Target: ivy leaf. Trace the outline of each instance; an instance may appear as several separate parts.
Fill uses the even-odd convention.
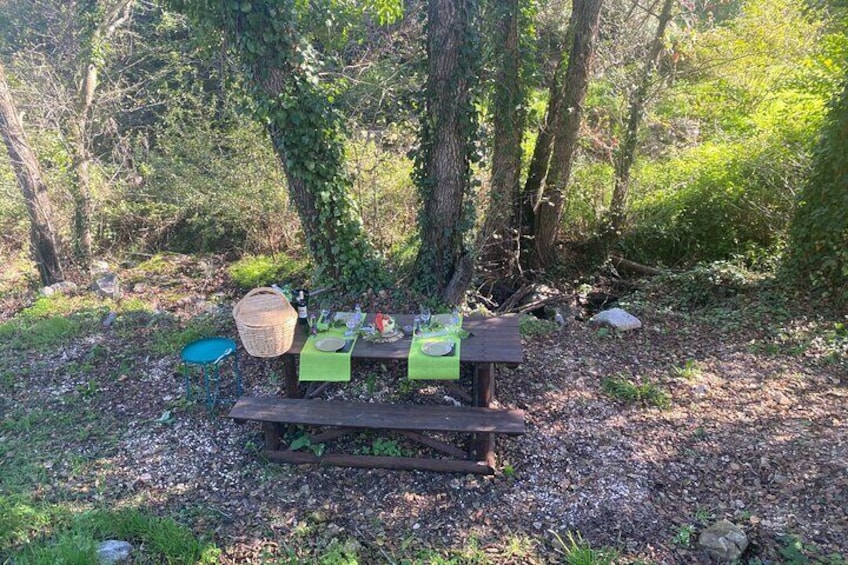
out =
[[[252,8],[252,4],[249,2],[243,2],[240,7],[240,8],[243,13],[247,13],[251,12]]]
[[[290,445],[290,450],[295,451],[310,446],[310,438],[306,435],[301,435],[293,440]]]

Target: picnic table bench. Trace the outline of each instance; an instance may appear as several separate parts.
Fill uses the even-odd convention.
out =
[[[521,410],[491,408],[495,392],[495,368],[497,364],[515,367],[524,360],[516,317],[471,317],[463,320],[463,329],[471,334],[462,343],[459,362],[473,365],[471,394],[465,393],[452,383],[439,382],[453,390],[472,406],[457,406],[328,401],[311,398],[299,381],[295,362],[307,339],[305,332],[298,332],[291,348],[282,358],[286,398],[241,397],[228,414],[237,422],[256,421],[262,423],[265,439],[265,455],[272,460],[289,463],[315,463],[361,467],[375,467],[489,474],[495,471],[494,434],[515,435],[524,433],[524,414]],[[448,456],[444,458],[394,457],[326,453],[319,456],[309,452],[281,449],[282,433],[287,425],[303,425],[325,427],[308,437],[311,445],[326,442],[363,429],[390,430]],[[406,360],[410,345],[409,338],[390,343],[374,343],[359,339],[351,352],[352,359]],[[468,449],[462,449],[424,432],[471,434],[471,441]],[[410,324],[413,316],[395,316],[399,326]]]

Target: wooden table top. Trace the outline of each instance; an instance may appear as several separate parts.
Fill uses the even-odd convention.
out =
[[[515,316],[475,317],[464,317],[462,328],[472,334],[467,338],[463,339],[460,350],[460,362],[484,363],[519,364],[523,362],[523,351],[519,331],[519,318]],[[393,343],[372,343],[359,338],[351,354],[352,358],[391,359],[407,360],[411,337],[406,337]],[[294,341],[288,353],[298,356],[307,338],[305,326],[299,325],[296,330]],[[398,328],[412,324],[414,315],[393,315]],[[369,314],[366,319],[366,323],[373,322],[375,314]]]

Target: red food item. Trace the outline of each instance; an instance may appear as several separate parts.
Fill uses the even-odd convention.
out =
[[[375,320],[375,325],[377,330],[381,333],[383,333],[384,327],[384,323],[389,321],[390,318],[387,316],[385,316],[381,313],[377,313]]]

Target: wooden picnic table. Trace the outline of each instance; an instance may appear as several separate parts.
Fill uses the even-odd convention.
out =
[[[461,407],[357,404],[311,400],[331,383],[310,383],[312,390],[303,387],[298,379],[296,361],[308,337],[306,328],[298,328],[291,348],[281,358],[286,399],[279,400],[242,398],[233,408],[229,415],[238,421],[257,420],[265,422],[266,452],[269,458],[292,463],[324,463],[370,467],[408,468],[446,471],[494,473],[494,433],[510,434],[523,433],[524,417],[520,410],[490,409],[495,393],[496,364],[514,367],[523,362],[523,351],[518,328],[519,320],[517,316],[464,317],[462,329],[470,333],[460,347],[460,363],[473,365],[472,387],[469,395],[451,381],[438,381],[442,385],[454,391],[471,406]],[[279,423],[291,424],[326,425],[339,427],[343,432],[359,428],[395,430],[412,439],[457,458],[461,451],[440,441],[421,435],[421,431],[473,433],[469,455],[476,462],[439,459],[402,458],[328,455],[319,458],[308,453],[280,450]],[[359,338],[351,352],[351,359],[390,360],[407,360],[411,339],[407,337],[391,343],[375,343]],[[412,324],[414,315],[395,315],[397,329]],[[339,432],[322,432],[313,437],[312,442],[339,437]],[[369,313],[364,323],[372,323],[375,315]]]

